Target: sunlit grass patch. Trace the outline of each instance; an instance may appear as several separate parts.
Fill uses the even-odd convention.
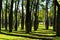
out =
[[[53,28],[52,26],[49,26],[49,29],[47,30],[45,29],[45,25],[42,23],[42,24],[39,24],[39,26],[38,28],[37,31],[34,31],[34,27],[32,27],[32,32],[30,34],[26,34],[25,28],[24,30],[21,30],[21,26],[19,26],[18,30],[16,31],[13,29],[13,31],[12,32],[10,32],[7,30],[7,31],[4,28],[2,28],[2,32],[7,34],[19,35],[19,37],[18,36],[17,37],[16,36],[12,36],[10,35],[10,37],[9,38],[7,38],[9,35],[8,36],[6,35],[6,38],[5,39],[9,39],[10,40],[10,39],[13,40],[14,39],[14,40],[17,39],[18,40],[21,39],[21,40],[25,40],[26,39],[26,40],[31,40],[28,38],[27,39],[23,37],[20,36],[27,36],[27,37],[36,37],[36,38],[44,37],[47,36],[50,37],[50,36],[53,36],[57,34],[52,30]],[[1,39],[5,37],[0,38]],[[33,40],[35,40],[34,38]],[[32,40],[32,39],[31,39]]]
[[[36,40],[38,39],[33,39],[21,37],[12,36],[1,34],[0,35],[0,40]]]

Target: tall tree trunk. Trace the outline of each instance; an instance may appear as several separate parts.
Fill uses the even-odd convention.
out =
[[[5,15],[5,30],[7,30],[7,4],[8,0],[6,0],[6,4]]]
[[[11,7],[9,17],[9,32],[12,32],[13,24],[13,0],[11,0]]]
[[[46,9],[45,20],[45,26],[48,31],[49,22],[48,19],[48,0],[46,0]]]
[[[54,6],[54,18],[53,27],[53,31],[56,31],[56,0],[53,0]]]
[[[31,30],[31,14],[29,9],[30,5],[30,0],[27,0],[26,11],[26,33],[27,33],[31,32],[30,28]]]
[[[22,1],[22,14],[21,25],[21,29],[24,29],[24,11],[23,4],[23,0]]]
[[[4,19],[4,12],[2,7],[2,28],[4,28],[4,22],[3,24],[4,20],[3,17]]]
[[[32,29],[32,1],[30,1],[30,5],[29,12],[31,13],[31,17],[30,26],[31,26],[29,30],[30,30],[31,33]]]
[[[16,12],[15,17],[16,21],[15,26],[15,31],[17,31],[17,26],[18,28],[17,23],[18,19],[17,21],[17,15],[18,11],[16,10],[18,10],[19,0],[18,1],[17,8],[14,9],[16,9],[15,14]],[[15,4],[15,6],[16,6],[16,5]]]
[[[60,28],[60,6],[58,6],[58,10],[57,17],[57,24],[56,28],[57,26],[57,30],[56,33],[57,31],[57,36],[60,36],[60,30],[59,32]]]
[[[17,7],[16,3],[17,4],[15,0],[15,21],[16,19],[15,26],[15,31],[17,31],[17,8],[16,5]]]
[[[16,20],[16,23],[15,23],[15,31],[17,31],[17,13],[18,11],[17,11],[18,10],[19,0],[18,0],[18,4],[16,5],[16,3],[15,3],[15,20]],[[17,6],[17,7],[16,7]]]
[[[38,3],[37,5],[38,1],[36,3],[36,0],[35,1],[35,10],[34,14],[35,18],[34,25],[34,30],[36,31],[38,28],[38,18],[37,11]]]
[[[56,24],[57,22],[56,31],[56,35],[59,36],[60,36],[60,6],[58,2],[57,1],[57,0],[56,1],[56,4],[58,8],[57,15],[57,20]]]
[[[0,33],[1,31],[1,14],[2,4],[2,0],[0,0]]]

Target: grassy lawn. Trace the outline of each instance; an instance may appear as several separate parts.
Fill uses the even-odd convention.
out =
[[[53,36],[57,34],[53,31],[51,26],[50,25],[49,30],[46,30],[43,24],[39,24],[39,27],[37,31],[34,31],[32,27],[32,32],[30,34],[26,34],[25,32],[25,28],[24,30],[21,30],[19,26],[18,31],[14,31],[14,30],[13,28],[13,32],[8,33],[10,32],[4,30],[4,27],[2,30],[3,33],[7,33],[5,34],[0,34],[0,40],[40,40],[35,38],[39,38],[48,37],[46,38]],[[60,40],[60,37],[54,37],[54,40]],[[9,34],[11,35],[8,35]],[[12,37],[12,35],[13,35],[13,36]],[[16,35],[16,36],[15,37],[15,35]],[[34,37],[34,38],[33,39],[33,37]]]
[[[0,35],[0,40],[36,40],[38,39],[33,39],[21,37],[12,36],[1,34]]]

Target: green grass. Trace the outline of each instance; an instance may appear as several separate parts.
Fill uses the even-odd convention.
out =
[[[55,37],[55,40],[60,40],[60,37]]]
[[[33,39],[21,37],[12,36],[1,34],[0,35],[0,40],[36,40],[38,39]]]
[[[48,37],[56,35],[56,33],[52,30],[52,26],[49,27],[49,30],[46,30],[43,24],[39,24],[39,27],[37,31],[33,31],[35,30],[32,28],[32,32],[30,34],[26,34],[25,32],[25,28],[24,30],[21,30],[19,26],[18,31],[14,31],[14,28],[12,33],[11,31],[10,33],[9,32],[4,30],[4,29],[3,27],[2,32],[6,33],[7,34],[8,34],[20,35],[24,36],[33,37],[39,38],[48,36]],[[0,40],[39,40],[37,39],[26,38],[24,37],[18,36],[14,36],[2,34],[0,34]],[[60,38],[58,37],[56,37],[54,38],[59,40]],[[39,36],[42,35],[44,36]]]

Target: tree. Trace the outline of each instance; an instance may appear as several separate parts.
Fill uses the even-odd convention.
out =
[[[1,14],[2,4],[2,0],[0,0],[0,33],[1,31]]]
[[[16,3],[17,4],[15,0],[15,21],[16,19],[15,26],[15,31],[17,31],[17,8],[16,5],[17,7]]]
[[[26,33],[27,33],[31,32],[30,28],[31,30],[31,14],[29,8],[30,10],[30,0],[27,0],[26,11]]]
[[[7,4],[8,0],[6,0],[6,4],[5,15],[5,28],[7,31]]]
[[[57,22],[56,31],[56,35],[59,36],[60,36],[60,30],[59,32],[60,28],[60,6],[58,2],[56,1],[58,0],[54,1],[56,2],[56,6],[58,7],[57,14],[57,20],[56,24]]]
[[[35,9],[34,14],[35,18],[34,23],[34,30],[36,31],[38,27],[38,17],[37,13],[38,5],[38,0],[37,1],[35,0],[35,5],[34,3],[35,7],[34,11]]]
[[[12,32],[13,24],[13,0],[11,0],[11,6],[9,16],[9,32]]]
[[[18,10],[19,0],[18,0],[18,4],[16,5],[16,1],[15,1],[15,20],[16,20],[16,23],[15,23],[15,31],[17,31],[17,13],[18,11],[17,11]],[[17,7],[16,7],[17,6]]]
[[[3,20],[4,22],[3,18],[3,14],[4,12],[2,7],[2,28],[4,28],[4,27]]]
[[[53,31],[56,31],[56,0],[53,0],[54,6],[54,20],[53,27]]]
[[[49,0],[46,0],[46,8],[45,19],[45,26],[47,30],[49,25],[48,16],[48,4]]]
[[[22,14],[21,25],[21,29],[24,29],[24,11],[23,2],[25,1],[22,0]]]

